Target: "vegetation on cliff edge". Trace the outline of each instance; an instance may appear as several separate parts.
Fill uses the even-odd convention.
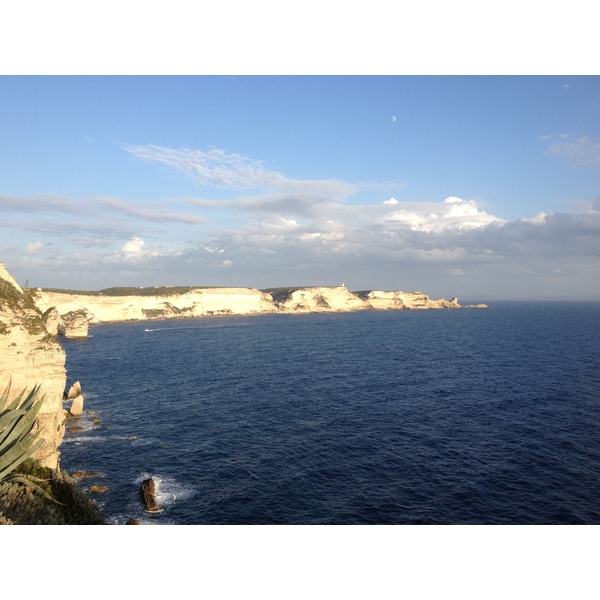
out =
[[[96,525],[107,524],[98,506],[79,489],[73,480],[64,473],[40,466],[38,462],[30,458],[23,462],[17,469],[18,473],[24,477],[35,478],[48,496],[33,492],[31,488],[21,484],[6,483],[0,484],[0,524],[33,525]]]
[[[53,288],[43,288],[44,292],[58,293],[72,295],[79,295],[96,296],[101,295],[110,297],[129,296],[167,296],[184,294],[196,289],[214,289],[215,286],[164,286],[162,287],[114,287],[93,291],[67,289]]]
[[[66,475],[43,466],[30,457],[43,442],[40,430],[33,432],[37,423],[37,415],[43,400],[37,398],[39,386],[35,386],[26,396],[25,390],[10,401],[10,382],[0,397],[0,524],[101,524],[105,523],[99,510],[92,500],[88,499]]]

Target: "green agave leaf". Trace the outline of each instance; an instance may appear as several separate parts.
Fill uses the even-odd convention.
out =
[[[39,392],[41,386],[37,385],[32,388],[32,389],[27,396],[20,406],[20,408],[27,410],[33,407],[36,400],[37,395]],[[40,401],[44,400],[42,398]]]
[[[17,395],[9,405],[8,402],[9,394],[11,385],[11,381],[9,381],[0,401],[0,414],[19,408],[19,407],[28,410],[32,406],[39,391],[40,387],[39,385],[34,386],[27,396],[22,400],[26,392],[26,388]]]
[[[35,426],[38,413],[42,407],[43,398],[38,401],[37,396],[41,387],[37,384],[26,394],[26,388],[9,403],[10,390],[12,379],[10,379],[0,399],[0,482],[9,478],[15,481],[23,481],[22,477],[12,473],[21,463],[32,455],[44,443],[44,439],[40,438],[41,430],[30,435]],[[27,480],[27,485],[37,488],[45,495],[44,491],[31,480]]]
[[[20,464],[29,457],[44,443],[44,439],[37,439],[42,431],[40,431],[30,437],[25,439],[13,446],[5,453],[0,456],[0,482]]]
[[[9,424],[13,421],[26,414],[27,411],[22,409],[18,409],[6,413],[0,416],[0,432],[7,428]]]
[[[25,391],[24,389],[19,395],[15,397],[11,403],[6,406],[6,408],[4,412],[14,410],[18,408],[24,395]],[[6,400],[8,401],[8,396]]]
[[[30,433],[33,428],[37,414],[41,407],[41,402],[36,405],[23,416],[20,418],[19,422],[14,425],[10,433],[6,438],[3,445],[9,447],[21,441]]]
[[[0,452],[6,442],[5,441],[10,435],[12,432],[14,427],[18,422],[26,413],[26,411],[16,410],[0,417]]]
[[[8,398],[11,385],[12,381],[12,378],[10,378],[8,383],[4,391],[0,397],[0,415],[4,412],[6,404],[8,403]]]

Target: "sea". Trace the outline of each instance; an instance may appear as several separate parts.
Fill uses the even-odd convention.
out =
[[[86,493],[93,484],[106,485],[108,492],[92,495],[111,524],[122,524],[132,518],[151,525],[267,524],[298,525],[600,524],[600,302],[496,302],[488,309],[373,311],[309,314],[277,314],[158,320],[91,325],[87,340],[62,339],[67,355],[68,385],[80,380],[85,397],[84,414],[70,422],[61,448],[61,470],[95,472],[94,476],[77,480]],[[156,482],[159,513],[146,513],[139,491],[141,482],[151,477]]]

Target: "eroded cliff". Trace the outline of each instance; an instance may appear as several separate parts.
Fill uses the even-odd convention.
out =
[[[21,289],[7,271],[0,262],[0,387],[2,391],[11,383],[11,397],[16,397],[25,387],[29,390],[38,383],[41,387],[39,397],[45,397],[39,413],[37,427],[43,430],[44,443],[33,456],[44,466],[57,468],[59,455],[58,448],[64,435],[65,426],[62,401],[66,383],[65,352],[58,342],[47,331],[42,321],[41,314],[28,291]]]
[[[134,287],[117,293],[111,290],[104,292],[71,292],[38,290],[35,295],[35,301],[39,309],[50,315],[54,307],[60,316],[59,332],[63,331],[67,335],[86,335],[85,318],[90,323],[182,317],[197,317],[223,315],[242,315],[272,313],[342,312],[360,310],[449,309],[462,308],[457,299],[431,299],[421,292],[383,291],[350,292],[344,285],[295,288],[274,288],[262,291],[249,288],[191,288],[172,290],[168,288],[140,288],[133,293]],[[73,314],[78,316],[77,327],[73,329]]]

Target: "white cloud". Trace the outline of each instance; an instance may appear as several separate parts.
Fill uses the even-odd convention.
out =
[[[27,244],[27,245],[23,251],[27,254],[34,254],[36,253],[42,248],[43,244],[41,241],[37,241]]]
[[[398,204],[398,200],[397,200],[393,197],[385,201],[383,201],[383,204],[386,205]]]
[[[138,258],[142,253],[143,248],[145,244],[144,240],[138,237],[134,237],[126,242],[121,249],[121,253],[125,259]]]
[[[169,249],[165,250],[159,249],[145,250],[145,241],[141,238],[136,236],[126,241],[119,250],[105,257],[105,261],[109,263],[134,263],[149,259],[153,259],[163,257],[176,256],[182,253],[180,251]]]
[[[526,218],[520,219],[524,222],[527,222],[540,225],[546,223],[546,217],[547,217],[546,213],[542,212],[539,213],[530,218]]]
[[[441,203],[405,203],[406,208],[399,208],[386,215],[385,221],[408,225],[413,231],[438,232],[448,229],[471,229],[484,227],[492,223],[504,223],[504,220],[479,210],[474,200],[465,200],[452,196],[447,198]],[[396,202],[396,208],[404,205]]]

